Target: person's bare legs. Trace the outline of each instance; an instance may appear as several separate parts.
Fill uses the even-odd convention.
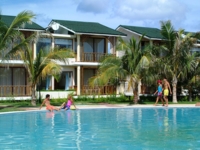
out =
[[[65,102],[60,106],[59,110],[63,108],[65,104]]]
[[[156,99],[156,101],[154,105],[155,107],[157,105],[159,98],[158,96]]]
[[[59,111],[60,109],[61,108],[54,107],[54,110]]]
[[[161,106],[165,106],[163,98],[161,96],[161,100],[163,105]]]
[[[169,97],[165,96],[164,97],[166,104],[165,106],[168,107],[168,98]]]

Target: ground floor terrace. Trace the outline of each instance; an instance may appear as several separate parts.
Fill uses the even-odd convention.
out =
[[[92,86],[89,84],[90,80],[90,78],[96,75],[97,73],[97,66],[62,66],[63,68],[62,72],[58,80],[56,79],[52,76],[48,76],[44,79],[42,79],[38,82],[36,87],[36,91],[41,92],[49,92],[56,91],[57,93],[61,93],[66,91],[69,92],[73,92],[74,95],[107,95],[131,93],[129,94],[132,95],[132,90],[128,90],[128,86],[126,82],[121,82],[118,84],[114,85],[111,83],[103,86],[97,85],[99,86]],[[26,70],[23,66],[24,65],[17,65],[19,66],[0,67],[0,97],[20,97],[31,96],[31,84],[29,78],[28,72]],[[147,86],[140,84],[138,88],[140,94],[147,94],[152,93],[157,89],[153,88],[150,88]]]
[[[80,72],[77,72],[77,67],[63,67],[63,70],[58,80],[57,80],[52,76],[48,76],[44,79],[41,79],[38,83],[36,87],[36,91],[41,92],[49,92],[54,91],[59,92],[70,91],[74,93],[76,95],[101,95],[116,94],[116,86],[111,85],[99,86],[90,86],[89,83],[89,79],[96,74],[97,68],[93,67],[82,67],[84,66],[80,67]],[[7,68],[3,67],[0,67],[0,97],[12,97],[31,96],[31,83],[30,83],[28,74],[26,70],[23,66],[14,66],[16,67],[11,67]],[[80,92],[78,94],[77,92],[78,88]]]

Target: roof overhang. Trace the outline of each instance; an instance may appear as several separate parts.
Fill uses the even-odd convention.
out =
[[[200,44],[194,43],[196,44],[192,44],[196,47],[200,47]]]
[[[108,36],[112,37],[110,36],[117,37],[127,37],[124,35],[116,35],[112,34],[114,35],[110,34],[105,34],[91,33],[77,32],[74,34],[80,35],[85,34],[89,35],[102,36]]]
[[[51,33],[43,33],[40,35],[45,36],[47,36],[52,37],[50,36],[55,37],[56,37],[60,38],[58,37],[63,38],[61,37],[68,38],[76,38],[76,36],[74,35],[58,34],[53,33],[49,34]]]
[[[98,66],[102,63],[96,62],[74,62],[74,65],[79,66]]]
[[[32,29],[19,29],[17,30],[24,31],[31,31],[36,32],[34,31],[38,32],[45,31],[45,28],[44,30]]]
[[[60,61],[56,61],[59,65],[67,67],[65,66],[87,66],[93,67],[91,66],[96,67],[98,66],[102,63],[98,62],[78,62],[74,59],[76,58],[68,58],[67,61],[68,62],[67,65],[66,64],[66,63]]]
[[[109,34],[105,34],[93,33],[81,32],[77,32],[66,27],[60,24],[59,25],[59,26],[77,35],[83,35],[84,34],[98,36],[107,36],[120,37],[124,37],[127,35],[121,35]],[[51,27],[51,24],[56,23],[58,22],[52,21],[50,22],[48,27]]]
[[[142,34],[138,33],[133,31],[120,26],[115,30],[121,29],[119,28],[123,28],[125,30],[129,32],[133,32],[131,33],[135,34],[139,36],[142,36]],[[144,34],[144,38],[151,40],[162,40],[164,39],[156,38],[152,38],[145,35]]]
[[[9,66],[14,66],[23,65],[24,63],[24,61],[22,60],[2,60],[1,58],[0,62],[1,60],[1,66],[0,64],[1,67],[6,65],[7,64],[11,65]]]

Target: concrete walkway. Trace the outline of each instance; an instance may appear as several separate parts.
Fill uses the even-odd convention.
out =
[[[164,106],[163,106],[160,104],[156,106],[148,104],[149,105],[143,104],[132,105],[124,104],[113,104],[101,103],[103,104],[99,104],[85,105],[77,105],[75,106],[79,109],[94,109],[109,108],[168,108]],[[169,108],[173,108],[182,107],[184,108],[191,107],[189,108],[194,107],[198,107],[194,105],[196,104],[172,104],[167,107]],[[35,110],[33,111],[39,110],[39,107],[33,107],[35,108],[29,107],[31,108],[25,108],[26,111],[31,111]],[[41,110],[46,110],[46,107],[42,107]]]
[[[101,109],[118,108],[134,108],[132,109],[137,108],[200,108],[200,106],[195,106],[195,104],[172,104],[167,107],[163,106],[160,104],[159,104],[156,106],[155,106],[152,104],[138,104],[134,105],[124,104],[113,104],[101,103],[99,104],[82,105],[76,105],[76,106],[79,110],[84,109]],[[39,107],[24,107],[26,108],[22,108],[21,107],[22,112],[26,111],[46,111],[46,107],[42,107],[40,110]],[[8,112],[1,112],[0,114],[13,113],[17,112],[21,112],[21,111],[10,111]]]

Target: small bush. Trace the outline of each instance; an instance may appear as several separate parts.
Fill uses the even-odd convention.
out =
[[[156,101],[156,96],[152,95],[154,96],[149,95],[147,96],[143,95],[145,96],[140,96],[140,101],[147,102],[152,102]]]
[[[189,101],[188,96],[179,96],[177,97],[178,101]]]

